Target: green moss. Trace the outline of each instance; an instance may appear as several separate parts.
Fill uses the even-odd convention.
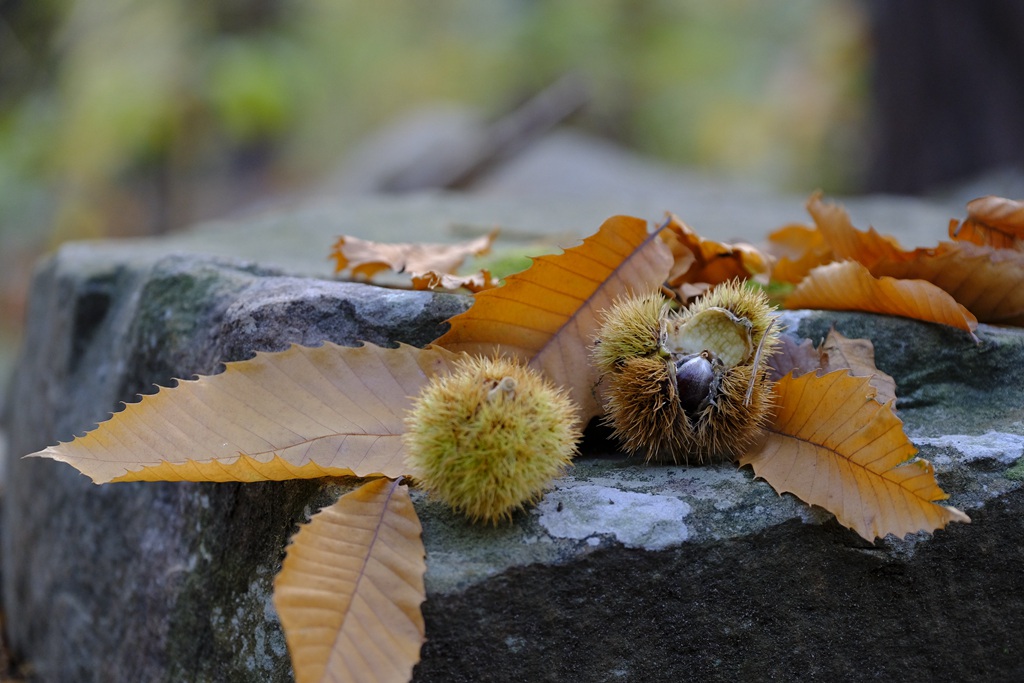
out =
[[[148,282],[143,290],[141,300],[145,303],[139,313],[139,325],[150,332],[150,337],[161,337],[160,344],[178,346],[193,336],[197,327],[208,314],[212,292],[223,284],[222,274],[215,272],[204,272],[200,269],[198,273],[175,273],[161,274]]]
[[[794,288],[794,284],[784,282],[772,281],[765,285],[761,285],[752,281],[747,282],[763,290],[768,297],[770,304],[777,307],[782,308],[786,297],[791,293]]]
[[[495,249],[490,255],[475,259],[470,269],[463,269],[471,272],[480,269],[487,269],[495,279],[504,279],[511,275],[524,271],[532,265],[534,258],[554,252],[550,244],[534,244],[526,247],[509,247],[505,246]]]
[[[1012,467],[1007,470],[1004,476],[1008,479],[1019,481],[1024,481],[1024,458],[1022,458]]]

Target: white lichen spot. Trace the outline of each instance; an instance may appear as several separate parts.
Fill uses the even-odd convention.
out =
[[[946,435],[938,437],[913,437],[913,442],[919,446],[925,445],[940,448],[953,449],[961,455],[956,460],[965,463],[980,460],[995,460],[1006,465],[1011,465],[1024,455],[1024,435],[1013,434],[1001,432],[990,431],[981,435]],[[930,458],[934,464],[949,464],[953,458],[949,455],[940,453]]]
[[[258,672],[265,672],[274,670],[276,660],[286,655],[286,645],[279,629],[267,630],[267,624],[272,623],[270,616],[275,615],[265,582],[259,579],[251,581],[247,593],[238,597],[235,610],[228,621],[228,630],[235,634],[240,660],[249,671]],[[252,605],[263,603],[262,619],[252,611]],[[256,574],[262,575],[267,572],[261,568]]]
[[[608,534],[627,547],[657,550],[685,542],[690,535],[683,520],[692,511],[688,503],[671,496],[624,491],[614,488],[585,484],[565,487],[551,492],[538,504],[539,521],[552,537],[582,540]]]
[[[287,653],[287,646],[282,630],[278,629],[271,632],[268,642],[271,652],[278,657],[284,657]],[[272,623],[278,620],[278,616],[271,600],[264,601],[264,618],[267,623]]]

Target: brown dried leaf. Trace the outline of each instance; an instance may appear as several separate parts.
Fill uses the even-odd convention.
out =
[[[870,268],[879,260],[886,259],[893,261],[907,258],[907,254],[893,237],[880,235],[871,227],[866,233],[854,228],[844,207],[839,204],[823,202],[820,192],[814,194],[808,201],[806,207],[836,260],[854,260]]]
[[[998,249],[1012,249],[1024,251],[1024,201],[1008,199],[990,195],[973,200],[967,204],[968,216],[962,224],[955,220],[950,221],[949,234],[953,240],[970,242],[981,246],[987,246]]]
[[[853,260],[865,265],[873,276],[927,281],[946,291],[980,321],[999,324],[1024,325],[1024,252],[975,245],[967,241],[953,243],[945,242],[934,248],[921,248],[910,251],[902,250],[894,239],[880,235],[872,229],[862,232],[853,227],[845,210],[840,205],[824,203],[817,193],[808,201],[808,208],[824,238],[837,258]],[[1024,218],[1024,209],[1007,200],[996,198],[973,201],[977,215],[1008,231]],[[859,310],[878,310],[862,306]]]
[[[819,376],[838,370],[848,370],[850,374],[856,377],[869,377],[871,386],[876,390],[876,400],[883,404],[894,403],[896,398],[896,384],[894,378],[876,367],[873,343],[867,339],[850,339],[840,333],[833,327],[819,349],[820,363]]]
[[[953,326],[966,331],[972,335],[977,326],[977,319],[945,291],[925,280],[898,280],[891,277],[876,278],[862,265],[854,261],[844,261],[817,267],[796,287],[786,300],[786,308],[806,308],[863,311],[894,315]]]
[[[682,283],[673,289],[666,287],[663,292],[667,298],[677,300],[683,305],[688,305],[701,296],[708,292],[713,286],[708,283]]]
[[[769,252],[777,259],[772,271],[772,279],[780,282],[799,283],[813,268],[834,261],[834,255],[825,241],[824,235],[819,229],[799,224],[789,224],[771,233],[768,244]]]
[[[895,400],[896,385],[894,378],[875,367],[873,343],[866,339],[849,339],[832,328],[817,350],[810,339],[798,340],[792,336],[784,334],[780,336],[780,343],[776,351],[769,359],[770,379],[776,381],[791,373],[796,377],[813,371],[819,376],[838,370],[848,370],[852,376],[865,376],[871,378],[871,385],[876,389],[878,402],[885,403]]]
[[[767,275],[771,269],[771,258],[747,243],[728,244],[717,242],[703,238],[676,216],[671,214],[661,236],[672,252],[674,263],[667,279],[669,287],[677,287],[685,283],[704,283],[715,285],[737,278],[748,279]]]
[[[581,411],[580,418],[583,423],[601,412],[594,391],[599,376],[590,363],[588,350],[598,326],[597,318],[600,311],[610,308],[614,300],[629,293],[644,293],[658,290],[670,270],[671,255],[656,233],[648,235],[646,222],[637,218],[617,216],[607,220],[596,234],[584,240],[583,244],[559,254],[538,257],[528,270],[509,276],[505,285],[478,293],[470,310],[451,319],[451,329],[434,343],[450,350],[480,355],[492,354],[498,349],[521,359],[542,372],[556,384],[566,387]]]
[[[810,339],[804,339],[798,343],[792,335],[782,334],[779,338],[780,342],[775,352],[769,357],[770,379],[777,380],[792,372],[796,376],[817,371],[820,366],[820,356]]]
[[[185,381],[128,405],[89,433],[31,455],[67,462],[98,483],[117,481],[255,481],[332,476],[401,476],[404,472],[403,419],[412,399],[432,376],[450,371],[456,355],[439,348],[418,349],[404,344],[395,350],[370,345],[354,348],[327,343],[315,348],[295,346],[281,353],[261,353],[251,360],[229,363],[222,374]]]
[[[740,465],[749,465],[779,493],[790,492],[810,504],[820,506],[836,515],[837,520],[869,541],[890,534],[900,537],[919,531],[931,532],[953,521],[970,522],[969,518],[959,510],[934,503],[948,497],[937,484],[931,464],[924,460],[908,460],[917,452],[903,432],[902,423],[889,407],[878,403],[868,378],[856,378],[843,371],[823,375],[786,376],[775,384],[777,412],[763,442],[740,458]]]
[[[871,267],[872,275],[924,280],[944,290],[982,322],[997,324],[1024,325],[1024,252],[980,246],[969,242],[943,242],[935,249],[919,249],[909,253],[907,257],[894,260],[883,259]]]
[[[488,270],[482,270],[478,273],[465,276],[455,275],[430,271],[423,273],[413,274],[412,279],[413,290],[434,290],[438,289],[449,290],[467,289],[475,293],[498,286],[499,282],[493,278]]]
[[[499,230],[495,230],[490,233],[470,241],[454,244],[394,243],[382,243],[346,236],[340,237],[333,247],[330,257],[336,261],[335,272],[340,273],[350,268],[350,277],[369,280],[377,273],[383,270],[390,270],[397,273],[424,273],[431,271],[452,274],[459,268],[467,257],[487,254]]]
[[[420,526],[406,486],[387,479],[377,479],[340,498],[335,504],[320,511],[294,535],[274,585],[274,601],[285,635],[297,683],[354,681],[406,683],[419,659],[425,629],[420,607],[425,598],[425,555]]]

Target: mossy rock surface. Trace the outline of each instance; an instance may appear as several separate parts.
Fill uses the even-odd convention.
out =
[[[471,525],[414,491],[428,555],[427,641],[414,681],[936,680],[1012,680],[1024,678],[1019,635],[1024,627],[1022,454],[1024,450],[1024,333],[982,325],[979,345],[959,331],[895,318],[856,313],[792,312],[784,317],[790,333],[818,341],[833,323],[845,336],[872,338],[879,367],[895,377],[906,431],[937,470],[939,483],[973,520],[934,534],[866,543],[823,511],[777,493],[747,470],[727,464],[708,467],[650,466],[624,457],[592,431],[585,457],[531,510],[496,528]],[[3,604],[11,651],[42,681],[288,681],[292,675],[270,593],[289,535],[318,507],[335,499],[343,489],[316,481],[252,484],[93,484],[64,464],[19,457],[82,432],[137,395],[262,351],[323,341],[426,344],[442,332],[444,320],[469,305],[463,296],[396,291],[332,281],[320,265],[306,272],[268,261],[247,262],[132,245],[100,243],[68,246],[40,266],[33,284],[28,335],[6,401],[4,424],[10,438],[2,520]]]
[[[265,681],[290,679],[290,664],[270,595],[288,537],[313,511],[339,497],[338,486],[316,481],[247,484],[161,483],[96,486],[72,469],[55,462],[16,458],[87,430],[126,403],[182,378],[218,372],[223,362],[248,358],[258,351],[282,350],[292,343],[315,345],[321,342],[424,345],[444,332],[443,320],[466,309],[467,299],[453,295],[385,290],[367,285],[295,277],[249,263],[189,255],[166,256],[74,244],[41,265],[33,284],[28,335],[9,393],[5,421],[10,438],[3,520],[4,604],[11,646],[40,681]]]

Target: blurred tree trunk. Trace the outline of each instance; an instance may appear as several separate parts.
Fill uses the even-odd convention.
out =
[[[1024,165],[1024,3],[1019,0],[868,0],[875,57],[872,76],[873,135],[866,190],[916,194],[936,185],[959,180],[999,166]]]

